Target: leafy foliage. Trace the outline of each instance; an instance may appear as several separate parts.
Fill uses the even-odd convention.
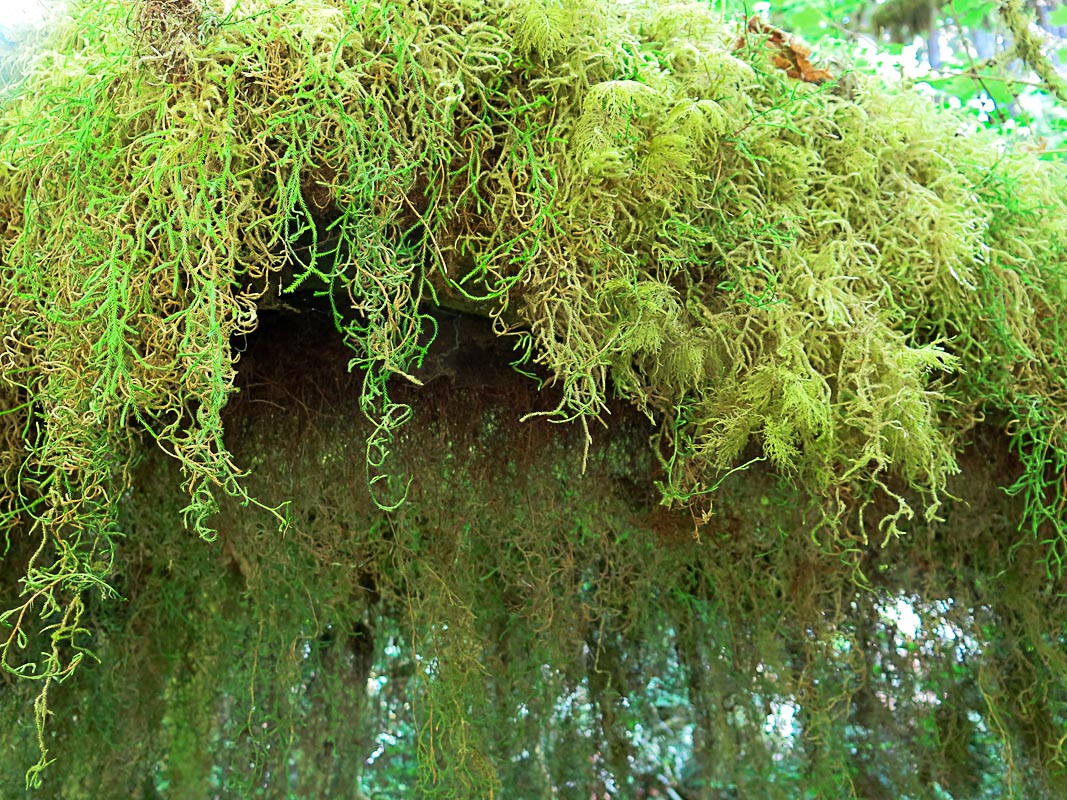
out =
[[[859,0],[837,0],[828,3],[799,0],[774,5],[774,14],[797,32],[860,68],[898,71],[948,104],[968,111],[978,123],[1041,154],[1044,159],[1062,160],[1067,139],[1067,107],[1062,70],[1067,41],[1066,10],[1059,0],[996,2],[992,0],[887,0],[878,4]]]

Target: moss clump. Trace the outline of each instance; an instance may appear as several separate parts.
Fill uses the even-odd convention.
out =
[[[858,77],[848,88],[797,82],[778,69],[759,35],[744,36],[700,5],[625,5],[579,0],[242,3],[225,9],[193,0],[152,1],[130,10],[93,2],[80,4],[0,116],[0,218],[4,516],[21,583],[7,613],[3,663],[10,672],[42,682],[40,722],[49,690],[91,652],[86,598],[111,596],[123,529],[118,516],[138,457],[155,443],[180,464],[186,526],[209,540],[220,500],[258,503],[223,437],[223,412],[233,396],[241,340],[256,330],[262,310],[316,295],[350,352],[347,365],[361,378],[365,480],[381,513],[398,513],[420,477],[395,466],[396,438],[414,411],[397,397],[397,383],[417,381],[437,329],[432,302],[477,311],[518,344],[518,363],[558,386],[557,406],[533,412],[584,425],[605,417],[615,394],[651,418],[661,497],[706,524],[715,490],[760,459],[802,489],[814,509],[801,533],[833,550],[889,542],[920,509],[925,522],[935,522],[963,442],[983,417],[1008,427],[1023,469],[1009,489],[1025,497],[1025,517],[1055,577],[1067,552],[1062,469],[1067,457],[1063,308],[1067,296],[1064,172],[961,131],[956,118]],[[453,619],[448,637],[433,626],[442,606],[412,598],[416,629],[477,661],[475,622]],[[485,750],[444,683],[428,681],[432,707],[449,710],[458,752]],[[279,529],[289,521],[281,504],[272,511]]]

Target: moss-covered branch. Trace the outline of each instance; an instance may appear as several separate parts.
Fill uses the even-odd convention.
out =
[[[662,498],[706,524],[715,489],[762,460],[799,487],[820,513],[802,536],[847,545],[889,544],[915,517],[936,521],[963,442],[983,417],[1008,427],[1023,467],[1010,491],[1025,495],[1026,520],[1056,571],[1067,555],[1063,466],[1067,457],[1067,336],[1061,311],[1067,301],[1067,195],[1063,170],[1003,148],[922,99],[855,75],[845,84],[797,81],[780,68],[781,44],[721,19],[701,4],[612,5],[598,0],[470,0],[201,4],[195,0],[153,0],[130,9],[103,2],[81,2],[0,116],[0,384],[6,524],[29,542],[19,599],[3,618],[3,663],[10,672],[46,682],[64,680],[90,649],[83,622],[85,594],[110,594],[122,503],[132,490],[130,471],[146,447],[159,446],[181,465],[187,527],[210,540],[220,499],[256,503],[224,439],[223,412],[234,396],[240,339],[256,331],[263,308],[309,293],[328,311],[361,379],[360,410],[371,422],[364,453],[365,480],[380,511],[398,512],[418,478],[395,467],[395,440],[414,410],[397,399],[397,386],[415,377],[436,332],[434,300],[480,313],[518,344],[518,365],[558,387],[554,421],[605,419],[613,397],[622,397],[652,419]]]

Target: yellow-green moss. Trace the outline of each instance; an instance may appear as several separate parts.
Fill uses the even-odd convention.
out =
[[[925,523],[935,522],[964,441],[983,417],[1007,428],[1023,468],[1009,491],[1025,495],[1023,524],[1041,542],[1054,579],[1067,552],[1062,472],[1067,455],[1067,380],[1062,309],[1067,299],[1067,195],[1063,170],[964,131],[957,119],[913,95],[855,76],[847,85],[800,83],[776,67],[767,45],[698,4],[614,6],[602,1],[244,2],[229,9],[188,0],[136,4],[80,3],[0,116],[0,391],[4,399],[4,518],[23,580],[4,620],[3,665],[49,690],[91,652],[85,595],[112,600],[122,501],[143,448],[160,447],[180,464],[187,527],[210,540],[220,500],[259,503],[223,438],[222,414],[233,396],[240,340],[257,329],[261,308],[316,294],[351,352],[348,367],[361,375],[360,411],[368,420],[363,477],[381,513],[399,513],[421,476],[396,468],[393,449],[414,409],[395,399],[397,383],[414,382],[437,327],[427,308],[451,295],[517,339],[520,369],[535,372],[559,389],[558,408],[533,412],[590,427],[619,395],[651,418],[662,499],[706,525],[716,489],[766,460],[819,509],[794,536],[846,551],[872,534],[886,547],[920,511]],[[472,682],[480,651],[473,618],[452,615],[448,635],[432,626],[457,589],[411,598],[416,630],[457,665],[455,683],[428,681],[430,703],[456,726],[440,734],[471,759],[456,766],[455,786],[493,784],[481,733],[468,729],[454,686]],[[274,525],[286,528],[285,498],[272,498]],[[410,570],[425,569],[436,553],[414,550]]]

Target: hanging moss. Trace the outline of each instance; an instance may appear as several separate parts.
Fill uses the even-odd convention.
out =
[[[1064,631],[1057,624],[1067,546],[1067,382],[1062,309],[1067,297],[1064,171],[974,134],[921,98],[851,74],[847,85],[782,69],[780,43],[692,4],[613,5],[598,1],[246,2],[228,8],[184,0],[78,4],[0,115],[0,417],[6,541],[3,663],[12,682],[4,740],[20,754],[36,742],[35,787],[53,756],[78,764],[56,778],[64,797],[145,793],[321,796],[356,784],[371,717],[362,689],[391,630],[411,660],[403,694],[416,736],[418,786],[440,796],[485,796],[529,778],[531,797],[578,774],[631,786],[635,726],[653,724],[643,678],[662,666],[685,697],[688,747],[716,752],[719,766],[694,766],[702,783],[747,792],[919,795],[921,785],[961,785],[973,774],[1033,797],[1062,777]],[[982,485],[1008,487],[1003,521],[963,544],[961,457],[975,440],[995,451],[1003,470]],[[269,353],[279,363],[332,363],[309,371],[310,387],[241,360],[267,315],[323,316],[342,352],[313,326]],[[508,403],[482,399],[485,419],[434,422],[424,407],[447,386],[489,394],[528,380],[517,434]],[[904,657],[884,609],[903,596],[939,622]],[[802,741],[785,752],[762,734],[771,701],[798,708]],[[950,628],[982,664],[960,678],[940,649]],[[879,741],[892,741],[925,772],[872,767]],[[916,740],[883,704],[888,691],[923,732]],[[128,766],[84,742],[113,740]],[[523,430],[539,431],[528,464],[521,459]],[[348,400],[326,391],[348,367]],[[78,726],[79,696],[101,710]],[[305,422],[262,416],[257,401]],[[517,368],[503,377],[485,366],[489,357]],[[441,415],[464,414],[462,404],[440,400]]]

